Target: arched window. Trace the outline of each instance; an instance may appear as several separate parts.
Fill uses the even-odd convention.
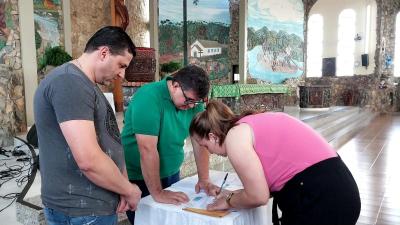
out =
[[[322,61],[323,39],[323,17],[319,14],[314,14],[310,16],[308,21],[307,42],[307,74],[306,72],[307,77],[321,77],[322,71],[321,73],[322,67]]]
[[[337,76],[352,76],[354,73],[354,62],[355,40],[354,41],[355,34],[356,14],[354,10],[350,9],[345,9],[339,14],[338,34],[337,57],[337,66],[336,64],[337,72]]]
[[[365,54],[369,54],[370,37],[371,31],[370,32],[371,20],[371,5],[367,5],[366,12],[366,16],[365,21],[366,19],[365,28],[365,33],[364,52]]]
[[[400,11],[397,15],[396,20],[396,34],[395,45],[394,70],[394,76],[396,77],[400,77]]]

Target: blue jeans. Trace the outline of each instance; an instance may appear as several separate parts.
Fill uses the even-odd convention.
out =
[[[163,189],[168,187],[177,182],[180,180],[179,172],[177,173],[172,175],[161,179],[161,184]],[[135,184],[139,187],[142,192],[141,198],[148,196],[150,194],[148,190],[144,180],[130,180],[130,182]],[[135,216],[135,212],[133,211],[127,211],[126,214],[131,224],[134,225]]]
[[[68,216],[60,212],[53,209],[49,208],[46,207],[44,210],[44,214],[46,219],[47,225],[117,225],[117,214],[108,215],[104,216],[82,216],[74,217]]]

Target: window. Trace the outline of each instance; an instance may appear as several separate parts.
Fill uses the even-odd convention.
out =
[[[354,42],[355,32],[356,14],[354,10],[350,9],[345,9],[340,13],[339,18],[338,36],[337,55],[337,75],[339,76],[354,75],[354,62],[355,40]]]
[[[322,61],[323,39],[323,17],[319,14],[314,14],[310,16],[308,23],[307,40],[307,77],[321,77],[322,71],[321,73],[322,67]]]
[[[396,19],[396,28],[395,45],[395,49],[394,74],[395,77],[400,77],[400,13],[398,13]]]
[[[365,48],[364,53],[367,54],[369,53],[370,32],[371,20],[371,7],[369,4],[366,9],[366,18],[365,35]]]

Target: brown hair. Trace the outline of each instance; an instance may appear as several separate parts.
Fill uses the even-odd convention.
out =
[[[205,138],[208,139],[208,133],[214,133],[220,140],[219,144],[222,145],[228,132],[232,127],[236,126],[237,121],[238,121],[245,116],[256,113],[252,111],[245,112],[240,115],[235,115],[229,107],[223,103],[219,101],[214,100],[210,100],[207,106],[206,110],[196,115],[192,121],[190,125],[189,131],[191,136],[195,134],[201,138]]]

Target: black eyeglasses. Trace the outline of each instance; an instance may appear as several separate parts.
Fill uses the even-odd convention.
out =
[[[204,102],[203,100],[197,100],[187,97],[183,89],[181,84],[178,82],[179,85],[181,89],[182,93],[185,99],[184,104],[185,105],[195,104],[194,105],[205,103]]]

